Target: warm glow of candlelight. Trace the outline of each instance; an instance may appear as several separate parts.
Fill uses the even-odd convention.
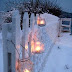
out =
[[[31,41],[31,52],[34,52],[34,41]]]
[[[37,23],[38,24],[40,24],[40,20],[38,18]]]
[[[45,24],[44,20],[42,20],[41,19],[40,24]]]
[[[45,24],[45,21],[42,19],[38,19],[37,22],[37,24]]]
[[[28,50],[28,45],[25,45],[25,49]]]
[[[37,24],[40,26],[44,26],[45,24],[45,19],[41,18],[38,18],[37,20]]]
[[[16,69],[18,69],[18,61],[16,61]]]
[[[35,45],[35,51],[36,53],[40,53],[44,51],[44,45],[39,42],[36,42]]]
[[[34,53],[40,53],[44,51],[44,45],[39,42],[40,41],[34,42],[32,39],[31,44],[31,52]]]
[[[40,44],[40,42],[36,42],[36,44]]]
[[[26,69],[22,72],[31,72],[27,69]]]
[[[36,52],[40,52],[41,49],[40,46],[36,46],[35,50]]]

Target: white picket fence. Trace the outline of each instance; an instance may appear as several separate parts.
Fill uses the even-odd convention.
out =
[[[55,30],[54,30],[56,34],[57,35],[53,36],[53,31],[52,33],[48,31],[48,27],[44,26],[46,27],[39,27],[37,24],[37,20],[38,15],[37,13],[36,18],[33,13],[31,14],[30,23],[30,28],[29,25],[29,16],[27,12],[24,13],[23,20],[23,25],[22,23],[23,27],[23,29],[21,32],[20,25],[20,16],[18,11],[17,10],[13,12],[12,19],[12,23],[10,23],[4,24],[2,28],[3,28],[2,32],[3,34],[3,45],[4,55],[3,53],[4,59],[4,72],[8,72],[7,64],[6,59],[7,61],[7,54],[5,54],[9,52],[12,53],[12,72],[17,72],[15,69],[15,62],[19,59],[25,58],[30,56],[31,61],[35,64],[34,65],[33,72],[42,72],[43,66],[44,68],[45,62],[47,57],[51,51],[52,47],[54,44],[56,38],[58,34],[57,27],[57,22],[56,25],[53,27],[54,26],[50,27],[54,29],[55,27]],[[33,40],[35,34],[36,34],[36,38],[44,44],[44,52],[40,54],[33,54],[31,53],[31,49],[30,45],[31,47],[30,43],[32,39]],[[53,41],[51,40],[49,34],[48,36],[47,30],[50,34],[51,33]],[[25,45],[27,45],[29,47],[28,50],[29,51],[25,50]],[[55,39],[53,38],[54,36],[55,38]]]

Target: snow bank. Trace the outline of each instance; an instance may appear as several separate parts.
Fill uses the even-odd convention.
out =
[[[40,31],[40,33],[38,35],[41,37],[41,41],[44,44],[44,48],[45,50],[44,50],[44,53],[38,55],[38,54],[35,54],[34,57],[35,60],[34,60],[34,66],[36,67],[34,68],[35,69],[34,71],[36,72],[41,72],[42,68],[44,66],[44,61],[45,61],[45,59],[50,51],[51,49],[51,46],[53,46],[53,44],[55,43],[56,40],[58,35],[58,25],[59,25],[59,18],[53,15],[50,14],[46,14],[46,13],[45,14],[42,14],[40,15],[41,18],[44,18],[46,22],[46,25],[44,27],[39,27],[39,30],[38,31]],[[41,35],[41,36],[40,35]]]
[[[61,33],[61,37],[58,38],[56,42],[56,44],[69,47],[72,48],[72,35],[71,37],[70,33]]]
[[[53,42],[55,42],[56,39],[58,35],[58,33],[59,29],[58,31],[59,26],[58,28],[59,24],[59,18],[53,15],[45,13],[45,14],[40,15],[41,17],[45,19],[46,23],[46,25],[45,29],[47,33],[52,41]]]
[[[41,72],[72,72],[72,48],[65,46],[57,45],[55,45],[52,50],[52,51],[49,56],[48,58],[47,56],[47,61],[43,71]],[[57,47],[59,46],[59,48]]]

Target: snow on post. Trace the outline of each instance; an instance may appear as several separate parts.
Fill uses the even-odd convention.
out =
[[[14,55],[16,60],[15,61],[15,62],[11,62],[15,65],[16,62],[20,57],[20,15],[18,10],[16,10],[13,12],[12,19],[12,41],[13,49],[16,49],[14,51],[16,52],[14,54],[16,55]],[[15,67],[16,66],[12,67],[15,68]],[[14,70],[12,71],[14,72]],[[16,71],[15,70],[15,72],[16,72]]]
[[[31,14],[30,22],[30,26],[32,33],[32,38],[33,40],[34,31],[35,19],[34,13]]]
[[[29,28],[29,17],[28,12],[25,12],[23,18],[23,32],[22,36],[23,34],[22,41],[23,51],[22,49],[23,53],[22,51],[22,57],[23,59],[27,57],[28,57],[28,53],[26,53],[28,49],[28,40]],[[26,54],[26,55],[25,56],[25,54]]]
[[[3,64],[3,70],[4,72],[8,72],[7,63],[8,65],[7,58],[7,52],[8,54],[7,47],[7,38],[6,40],[7,36],[7,28],[8,28],[7,24],[3,24],[5,25],[2,25],[2,31],[3,43],[3,62],[4,66]]]
[[[13,36],[12,39],[14,43],[15,44],[18,51],[20,50],[20,15],[18,10],[16,10],[13,12],[12,19],[12,32]],[[20,58],[19,57],[18,53],[16,53],[16,59]]]
[[[35,19],[34,13],[32,13],[31,16],[30,20],[30,24],[31,30],[34,30],[33,27],[34,29]]]

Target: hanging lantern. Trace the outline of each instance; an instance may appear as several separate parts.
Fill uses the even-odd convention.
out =
[[[31,72],[27,69],[26,69],[22,72]]]
[[[46,24],[45,19],[43,19],[40,17],[38,17],[37,22],[38,26],[45,26]]]
[[[20,60],[20,71],[23,72],[32,72],[33,70],[33,64],[30,59],[23,59],[25,60]]]
[[[31,47],[32,53],[35,53],[33,54],[37,53],[38,54],[43,52],[44,50],[44,45],[38,41],[36,42],[32,41]]]
[[[43,44],[39,42],[35,42],[35,46],[34,50],[35,48],[35,53],[42,53],[44,50],[44,45]]]

